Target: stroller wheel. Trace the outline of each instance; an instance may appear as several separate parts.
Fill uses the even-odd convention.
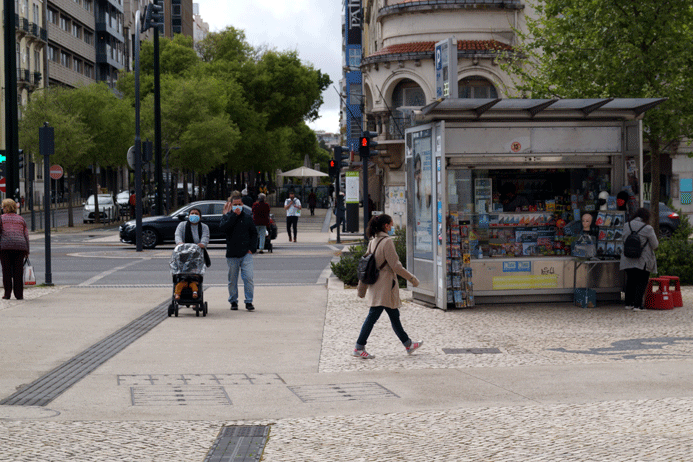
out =
[[[202,310],[203,316],[203,317],[207,317],[206,316],[208,312],[208,307],[207,302],[204,302],[203,311]]]
[[[176,304],[174,306],[174,316],[177,317],[178,317],[179,311],[179,306],[180,305]]]
[[[200,313],[200,310],[197,308],[195,308],[196,317],[199,317]]]
[[[168,310],[168,317],[171,317],[173,315],[174,311],[174,307],[173,303],[169,305]]]

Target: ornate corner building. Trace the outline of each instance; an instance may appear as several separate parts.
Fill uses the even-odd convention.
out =
[[[404,187],[404,130],[412,125],[406,109],[425,106],[436,99],[436,80],[434,64],[434,48],[436,43],[449,38],[456,39],[458,67],[457,74],[459,98],[488,98],[516,96],[510,78],[498,65],[505,53],[512,53],[517,41],[515,30],[524,30],[526,7],[522,0],[363,0],[361,4],[362,28],[362,57],[360,65],[363,94],[364,129],[378,133],[380,155],[372,158],[377,167],[369,190],[377,195],[376,202],[382,205],[390,187]]]

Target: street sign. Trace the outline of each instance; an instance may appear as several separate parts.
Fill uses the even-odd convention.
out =
[[[1,179],[0,177],[0,192],[6,193],[6,180],[3,176]]]
[[[61,166],[59,165],[51,165],[49,173],[51,178],[55,180],[56,180],[60,179],[63,175],[63,170]]]

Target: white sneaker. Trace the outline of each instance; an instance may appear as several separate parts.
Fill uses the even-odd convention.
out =
[[[625,308],[627,310],[633,310],[635,307],[631,305],[626,305]]]
[[[416,342],[412,342],[410,346],[406,348],[407,353],[410,355],[421,346],[422,346],[423,342],[424,341],[420,341]]]
[[[642,307],[635,307],[634,306],[633,311],[646,311],[646,309]]]
[[[370,354],[364,350],[353,349],[352,356],[357,357],[359,357],[363,359],[374,359],[375,357],[376,356]]]

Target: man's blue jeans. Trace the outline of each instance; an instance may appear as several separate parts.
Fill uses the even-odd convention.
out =
[[[264,225],[256,225],[256,227],[258,234],[258,241],[259,239],[258,247],[258,251],[264,251],[267,227]]]
[[[252,303],[254,290],[253,275],[253,255],[249,253],[240,258],[234,257],[227,258],[227,263],[229,268],[228,275],[228,286],[229,296],[228,301],[231,303],[238,301],[238,275],[240,270],[241,276],[244,286],[245,303]]]

